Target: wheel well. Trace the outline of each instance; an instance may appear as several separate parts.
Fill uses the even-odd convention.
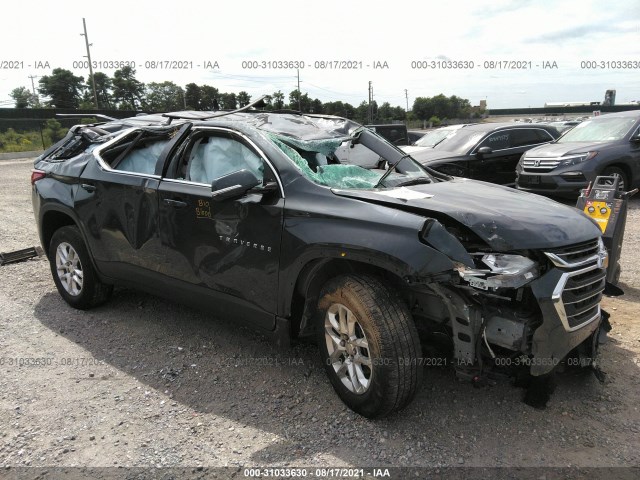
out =
[[[318,259],[310,262],[302,269],[298,277],[294,291],[291,308],[291,333],[293,337],[310,335],[311,331],[311,320],[315,312],[321,290],[325,283],[336,276],[353,273],[364,273],[375,276],[384,280],[386,284],[395,287],[400,287],[404,281],[396,275],[382,268],[362,262],[338,259]]]
[[[614,164],[610,164],[603,168],[602,172],[603,171],[611,167],[615,167],[620,169],[625,173],[628,184],[629,183],[626,187],[626,188],[630,188],[630,185],[633,180],[631,170],[629,166],[625,164],[621,164],[615,163]]]
[[[51,239],[56,230],[64,226],[71,225],[76,225],[73,219],[68,215],[64,213],[56,211],[49,211],[43,216],[42,231],[42,235],[43,247],[47,256]]]

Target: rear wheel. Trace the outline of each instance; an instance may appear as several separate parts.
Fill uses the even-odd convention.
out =
[[[626,174],[621,168],[617,167],[608,167],[603,170],[601,176],[615,176],[619,177],[618,190],[621,191],[625,191],[629,184]],[[611,182],[607,183],[611,185]]]
[[[53,234],[49,248],[49,260],[54,281],[60,294],[69,305],[78,309],[88,309],[103,303],[110,297],[113,287],[105,284],[100,281],[94,269],[87,249],[78,228],[74,226],[64,226]]]
[[[390,290],[374,277],[362,275],[345,275],[332,280],[323,287],[318,308],[318,342],[323,363],[334,389],[347,406],[358,413],[369,418],[382,417],[406,406],[413,398],[422,380],[422,368],[419,363],[421,348],[416,328],[408,309],[396,293]]]

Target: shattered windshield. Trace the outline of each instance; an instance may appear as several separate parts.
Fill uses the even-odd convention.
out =
[[[391,188],[422,183],[431,183],[436,180],[419,164],[406,154],[377,135],[367,131],[360,130],[350,137],[334,138],[314,140],[302,140],[273,133],[266,134],[293,162],[305,176],[316,183],[333,188],[367,189],[378,188]]]

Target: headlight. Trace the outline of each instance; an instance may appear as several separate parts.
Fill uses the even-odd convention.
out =
[[[569,166],[578,164],[591,159],[595,157],[598,152],[594,151],[582,154],[565,156],[560,158],[560,166]]]
[[[466,281],[473,287],[485,290],[503,288],[518,288],[528,283],[539,276],[538,268],[538,264],[532,260],[524,256],[516,255],[493,253],[488,254],[482,253],[471,254],[476,261],[476,265],[482,263],[489,268],[470,268],[461,264],[456,264],[456,269],[462,278]]]

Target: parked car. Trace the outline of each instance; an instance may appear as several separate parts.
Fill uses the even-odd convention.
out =
[[[375,132],[395,145],[400,146],[410,145],[411,143],[409,137],[407,128],[405,124],[379,124],[377,125],[367,125],[365,126]]]
[[[581,122],[582,121],[572,120],[568,120],[566,121],[557,121],[549,122],[548,124],[554,127],[562,134],[567,131],[580,124]]]
[[[616,175],[620,177],[619,186],[620,190],[628,190],[640,185],[640,109],[594,117],[581,123],[552,143],[529,150],[522,157],[517,167],[517,189],[549,195],[577,197],[580,191],[600,175],[611,176]]]
[[[409,145],[413,145],[427,133],[427,131],[425,130],[408,130],[407,132],[409,143]]]
[[[366,417],[380,417],[407,406],[419,388],[427,358],[423,358],[421,341],[446,338],[455,370],[461,378],[479,378],[494,369],[513,375],[518,368],[535,376],[548,374],[567,354],[595,358],[601,319],[600,299],[605,285],[606,252],[599,229],[584,213],[542,197],[467,179],[454,179],[425,168],[377,134],[349,120],[337,117],[247,110],[243,112],[184,112],[145,116],[72,127],[67,136],[37,159],[31,179],[33,207],[42,246],[47,253],[55,286],[64,300],[74,308],[86,309],[100,305],[112,295],[114,285],[137,288],[203,309],[231,322],[253,325],[286,346],[293,337],[315,337],[330,382],[341,399],[352,409]],[[346,150],[368,149],[387,162],[382,170],[340,163],[333,152],[347,144]]]
[[[458,129],[431,148],[410,151],[411,156],[423,165],[449,175],[470,178],[505,185],[515,185],[515,169],[522,154],[535,146],[548,143],[559,137],[559,132],[553,127],[547,125],[523,123],[487,123],[469,125]]]
[[[417,141],[409,146],[401,148],[408,153],[420,151],[424,148],[431,148],[440,143],[459,129],[469,125],[467,124],[459,124],[455,125],[447,126],[430,130]]]

